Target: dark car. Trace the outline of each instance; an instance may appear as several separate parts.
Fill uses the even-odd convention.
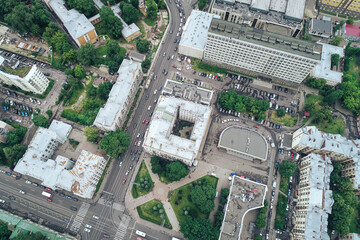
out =
[[[66,196],[67,199],[72,199],[72,197],[67,195]]]
[[[38,184],[34,182],[33,181],[32,185],[37,186],[39,186],[39,184]]]
[[[13,196],[12,196],[7,197],[11,200],[15,200],[16,198]]]
[[[73,198],[73,199],[76,203],[78,200],[77,198]]]
[[[41,190],[42,189],[46,189],[46,187],[42,185],[40,185]]]
[[[11,176],[11,173],[9,172],[5,172],[6,175]]]
[[[59,196],[64,197],[65,197],[65,194],[63,193],[59,193]]]
[[[74,211],[77,211],[77,208],[73,206],[71,206],[70,209]]]

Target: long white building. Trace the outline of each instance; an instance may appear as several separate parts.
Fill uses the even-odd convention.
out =
[[[31,68],[27,66],[20,66],[18,61],[12,60],[8,60],[0,56],[0,81],[5,84],[9,85],[13,85],[23,90],[28,92],[32,92],[38,94],[42,94],[47,88],[49,84],[49,81],[43,73],[38,69],[36,65],[33,65]],[[24,70],[28,70],[25,76],[20,76],[11,74],[9,70],[15,70],[18,68],[24,68]]]
[[[285,83],[301,83],[321,60],[321,45],[316,43],[309,42],[277,34],[222,20],[213,18],[208,31],[206,44],[204,52],[203,60],[209,63],[225,67],[265,78],[276,80]]]
[[[300,182],[297,189],[298,195],[298,199],[295,211],[295,225],[293,229],[293,240],[315,239],[322,240],[330,240],[329,236],[327,232],[328,214],[331,214],[331,209],[334,202],[332,198],[332,192],[330,189],[330,175],[333,169],[330,158],[325,155],[310,154],[302,159],[300,166]]]

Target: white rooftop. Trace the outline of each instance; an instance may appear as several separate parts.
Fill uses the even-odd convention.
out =
[[[270,1],[272,0],[252,0],[251,7],[252,8],[259,9],[257,10],[267,11],[265,12],[269,11],[270,5]]]
[[[116,82],[113,86],[110,92],[109,97],[104,107],[100,109],[94,122],[94,125],[98,127],[107,131],[116,131],[117,127],[116,123],[122,114],[126,105],[126,101],[128,98],[132,87],[136,78],[141,72],[141,64],[137,62],[125,59],[124,59],[118,70],[119,75]]]
[[[331,55],[334,54],[339,54],[340,57],[344,57],[344,49],[340,47],[327,44],[319,42],[322,46],[321,60],[319,64],[316,65],[313,71],[313,76],[317,78],[323,78],[330,81],[338,83],[341,83],[343,74],[342,72],[332,71],[331,68]]]
[[[285,16],[300,20],[301,21],[303,20],[304,16],[305,8],[305,4],[306,0],[288,0],[286,9]]]
[[[135,23],[131,23],[130,25],[123,25],[122,31],[121,31],[124,38],[126,38],[137,32],[141,31],[140,30]]]
[[[270,4],[270,10],[276,11],[278,12],[285,13],[287,2],[287,0],[272,0]]]
[[[185,46],[202,50],[206,47],[205,46],[207,38],[208,29],[211,23],[213,17],[218,18],[219,18],[219,16],[196,10],[192,10],[190,15],[188,18],[184,27],[184,30],[179,44]]]
[[[148,152],[157,151],[176,159],[184,160],[187,164],[192,163],[197,156],[202,142],[207,130],[211,112],[211,107],[185,100],[171,96],[160,96],[152,118],[144,139],[143,146]],[[194,123],[193,129],[191,133],[190,139],[188,139],[172,134],[172,130],[177,116],[182,120],[190,121]]]

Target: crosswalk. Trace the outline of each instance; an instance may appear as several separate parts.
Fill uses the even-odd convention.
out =
[[[81,228],[80,227],[87,213],[90,206],[90,204],[88,203],[83,202],[71,226],[71,229],[77,228]]]
[[[126,233],[127,228],[130,222],[131,218],[130,216],[123,214],[125,215],[122,215],[121,221],[120,223],[114,239],[117,240],[123,240]]]

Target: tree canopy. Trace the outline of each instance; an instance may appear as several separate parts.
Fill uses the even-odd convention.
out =
[[[178,160],[175,161],[170,163],[166,165],[166,176],[169,180],[174,181],[179,181],[179,180],[187,175],[188,175],[189,171],[188,167],[185,164]]]
[[[98,98],[100,98],[102,100],[106,101],[108,99],[110,91],[111,91],[113,84],[111,82],[107,81],[107,82],[100,83],[97,89],[97,94]]]
[[[342,41],[344,40],[343,37],[339,36],[335,36],[334,39],[333,38],[330,42],[329,40],[329,44],[336,46],[339,46]]]
[[[151,65],[151,59],[147,57],[142,63],[141,65],[142,67],[143,72],[146,73],[150,67]]]
[[[278,117],[282,117],[285,116],[285,112],[286,113],[284,108],[279,108],[277,111],[277,115]]]
[[[130,3],[122,2],[120,2],[120,8],[122,12],[122,15],[121,15],[124,21],[128,24],[134,23],[138,21],[141,15],[140,11],[136,8]]]
[[[100,142],[99,144],[100,148],[106,151],[106,153],[112,157],[117,158],[122,152],[126,151],[126,150],[130,144],[131,138],[130,140],[130,136],[127,133],[122,130],[118,129],[118,130],[114,132],[110,132],[104,136],[104,137]]]
[[[45,116],[38,114],[34,114],[33,118],[32,120],[35,126],[43,127],[45,128],[49,127],[50,124],[48,120]]]
[[[206,5],[208,1],[206,0],[199,0],[198,3],[199,10],[202,10]]]
[[[340,58],[339,54],[332,54],[331,57],[331,69],[333,66],[337,66],[340,60]]]
[[[280,174],[285,177],[288,178],[291,176],[293,176],[295,171],[297,167],[296,163],[284,160],[280,165],[279,170],[279,172]]]
[[[87,141],[91,142],[95,142],[98,138],[99,137],[99,133],[98,129],[94,128],[96,127],[86,126],[88,127],[85,127],[84,131],[84,135],[87,137]]]
[[[142,53],[146,53],[149,49],[150,45],[150,42],[146,39],[138,39],[136,42],[136,47],[138,51]]]
[[[15,165],[18,160],[23,156],[26,151],[27,147],[19,144],[17,144],[15,145],[3,148],[3,150],[4,154],[7,160],[7,164],[8,166],[13,165]]]
[[[152,20],[153,21],[155,21],[157,18],[158,7],[154,0],[147,0],[146,3],[148,18]]]
[[[187,216],[185,221],[180,223],[180,230],[184,235],[184,237],[189,239],[190,240],[217,240],[217,235],[216,231],[218,231],[217,229],[213,228],[209,219],[191,218],[193,217]]]
[[[199,208],[200,212],[205,213],[210,213],[214,208],[214,199],[216,194],[216,190],[214,186],[207,182],[205,182],[200,185],[197,185],[192,188],[190,192],[190,198],[193,203]]]
[[[27,131],[27,128],[19,125],[19,126],[16,127],[15,130],[7,132],[7,144],[10,145],[14,145],[20,143],[23,139]]]
[[[78,64],[78,66],[77,64],[74,70],[74,74],[77,78],[82,79],[86,77],[86,70],[82,65]]]
[[[84,14],[87,18],[91,17],[97,14],[98,11],[94,5],[94,4],[93,0],[65,0],[66,4],[71,8],[73,8]]]
[[[89,66],[93,64],[94,64],[96,55],[94,45],[90,44],[91,43],[86,43],[86,44],[80,47],[77,52],[77,57],[78,61],[82,63],[85,66]]]
[[[312,77],[308,77],[307,79],[306,77],[306,84],[310,87],[318,89],[322,89],[325,85],[326,84],[326,80],[322,78],[317,79]]]
[[[122,24],[121,20],[117,17],[114,14],[114,13],[111,8],[107,6],[103,6],[100,10],[99,12],[102,22],[104,26],[108,31],[111,37],[115,39],[117,39],[121,36]]]
[[[2,221],[0,221],[0,239],[2,240],[9,239],[10,236],[12,232],[8,229],[8,227],[6,223]]]

